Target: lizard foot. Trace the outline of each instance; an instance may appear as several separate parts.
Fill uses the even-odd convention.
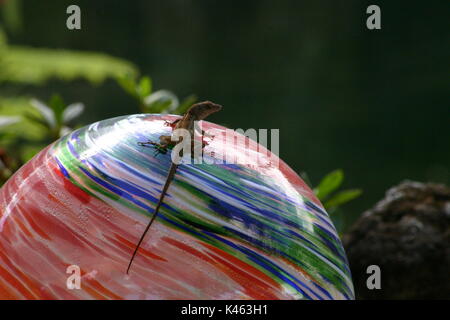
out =
[[[145,146],[154,145],[157,143],[150,141],[146,141],[148,142],[138,142],[139,147],[140,146]]]
[[[160,154],[166,154],[168,149],[166,145],[163,145],[152,141],[149,141],[145,142],[138,142],[138,145],[143,146],[147,146],[151,145],[155,147],[155,154],[154,152],[155,157]]]

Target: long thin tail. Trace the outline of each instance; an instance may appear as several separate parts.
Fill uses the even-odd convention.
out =
[[[147,233],[149,229],[156,217],[158,213],[159,209],[162,204],[168,188],[175,174],[177,167],[176,163],[172,163],[167,176],[166,181],[160,196],[159,200],[155,209],[152,217],[142,235],[135,249],[128,265],[126,273],[128,274],[131,267],[133,261],[137,253],[139,248]]]

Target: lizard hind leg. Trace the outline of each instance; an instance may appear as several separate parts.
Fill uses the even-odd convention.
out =
[[[155,144],[155,156],[156,156],[162,153],[162,154],[166,154],[168,150],[168,146],[165,144],[159,144],[155,143],[154,146]]]
[[[170,145],[173,144],[172,139],[172,137],[171,136],[163,135],[159,137],[160,141],[159,145],[161,146],[165,146],[166,148]]]
[[[155,150],[154,155],[155,157],[161,153],[164,154],[168,153],[167,152],[167,145],[163,144],[160,144],[152,141],[149,141],[145,142],[138,142],[138,145],[141,146],[147,147],[148,146],[154,146]]]
[[[138,145],[141,146],[146,147],[154,145],[152,146],[154,146],[158,144],[150,140],[148,141],[142,142],[138,142]]]

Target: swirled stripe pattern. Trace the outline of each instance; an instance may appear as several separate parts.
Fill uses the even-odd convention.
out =
[[[160,115],[134,115],[101,121],[76,131],[58,141],[34,159],[33,177],[15,177],[17,187],[26,179],[41,179],[41,191],[34,201],[43,197],[42,190],[49,194],[41,204],[51,202],[52,212],[34,204],[35,212],[25,211],[27,206],[9,196],[3,210],[0,225],[14,225],[16,234],[30,233],[39,244],[43,241],[33,223],[38,225],[40,232],[52,238],[46,241],[50,261],[62,257],[63,265],[76,264],[83,268],[88,290],[69,291],[46,275],[40,280],[33,275],[33,281],[42,281],[49,298],[59,298],[67,295],[74,298],[89,299],[96,298],[197,299],[353,299],[353,290],[350,273],[344,250],[329,216],[307,186],[284,162],[280,161],[278,167],[227,163],[203,164],[183,164],[179,166],[159,214],[137,257],[130,276],[126,278],[124,271],[135,244],[153,211],[161,191],[171,161],[170,152],[156,155],[154,147],[142,147],[137,142],[158,141],[159,135],[170,134],[171,128],[165,125],[165,121],[172,121],[176,116]],[[208,157],[228,152],[243,152],[229,150],[216,137],[204,148]],[[35,219],[43,217],[67,231],[64,237],[61,231],[54,235],[54,229],[48,230]],[[0,269],[0,283],[6,290],[10,283],[4,280],[6,274],[21,280],[15,272]],[[238,146],[259,153],[257,143],[246,141],[246,145]],[[205,122],[206,128],[215,128],[219,135],[225,128]],[[64,207],[64,214],[58,213],[58,200]],[[12,182],[1,190],[11,193]],[[20,219],[28,220],[19,229]],[[30,296],[43,297],[32,290]],[[78,255],[69,254],[67,250],[77,251]],[[45,261],[45,250],[39,257]],[[64,243],[52,244],[53,239]]]

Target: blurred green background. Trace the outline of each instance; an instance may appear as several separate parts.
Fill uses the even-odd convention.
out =
[[[3,12],[2,21],[10,45],[100,52],[129,61],[144,75],[149,75],[153,81],[153,90],[169,89],[182,98],[194,94],[201,100],[212,100],[225,106],[223,111],[211,117],[212,121],[234,128],[280,128],[280,157],[298,172],[306,171],[315,186],[326,173],[341,167],[346,177],[343,187],[364,189],[363,195],[345,206],[345,219],[351,220],[376,202],[389,187],[405,179],[448,183],[450,178],[449,119],[449,64],[448,1],[363,1],[359,0],[331,1],[316,0],[294,1],[255,0],[237,1],[184,0],[136,1],[41,0],[37,1],[16,1]],[[58,93],[68,102],[84,102],[86,109],[79,121],[85,124],[115,116],[140,112],[135,99],[124,91],[113,78],[93,84],[82,77],[67,82],[51,77],[42,83],[5,81],[0,82],[0,97],[26,96],[48,101],[53,93]],[[369,31],[366,27],[366,9],[369,4],[379,4],[382,14],[382,30]],[[66,29],[66,9],[71,3],[81,7],[82,30]],[[3,0],[1,5],[6,6],[10,0]]]

